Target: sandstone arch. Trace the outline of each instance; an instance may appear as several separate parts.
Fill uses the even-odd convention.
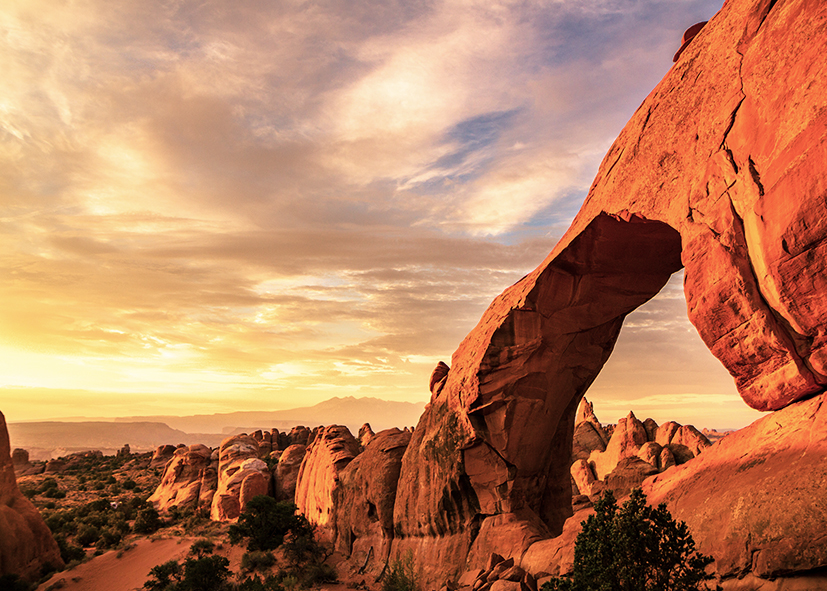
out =
[[[683,265],[689,317],[712,352],[729,369],[746,404],[761,410],[775,410],[824,391],[827,381],[827,188],[823,171],[827,156],[827,53],[827,4],[805,0],[727,0],[637,111],[606,155],[581,211],[547,259],[534,271],[499,296],[453,355],[450,372],[422,417],[404,457],[394,515],[396,552],[414,549],[426,581],[452,574],[485,558],[480,544],[518,556],[532,540],[557,534],[570,510],[568,463],[575,406],[610,354],[625,314],[656,294],[671,274]]]

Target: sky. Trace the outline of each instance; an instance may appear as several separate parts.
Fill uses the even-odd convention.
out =
[[[633,112],[669,68],[684,28],[717,12],[721,0],[487,0],[367,1],[7,0],[0,5],[0,348],[0,408],[10,421],[65,417],[203,413],[293,408],[344,395],[426,403],[428,377],[437,361],[449,358],[495,296],[543,261],[577,212],[604,154]],[[743,405],[727,372],[706,350],[688,321],[679,273],[656,299],[628,317],[614,354],[588,395],[606,423],[629,413],[719,428],[743,426],[760,416]]]

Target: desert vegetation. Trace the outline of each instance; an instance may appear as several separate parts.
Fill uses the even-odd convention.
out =
[[[575,544],[575,558],[572,572],[564,577],[555,577],[544,585],[541,591],[698,591],[710,589],[706,584],[714,578],[705,570],[715,559],[696,551],[694,541],[685,523],[675,521],[663,503],[656,508],[647,505],[645,496],[640,488],[635,488],[626,502],[619,507],[611,491],[606,491],[594,505],[595,513],[586,520]]]
[[[144,588],[150,591],[284,591],[289,589],[306,588],[318,583],[336,581],[336,572],[325,563],[330,551],[317,541],[313,527],[302,514],[298,513],[296,505],[287,501],[280,501],[265,495],[258,495],[251,500],[237,522],[228,528],[228,540],[235,545],[244,545],[247,551],[242,557],[240,570],[235,574],[229,569],[230,561],[224,557],[213,553],[216,547],[212,540],[206,539],[197,540],[190,548],[189,555],[183,563],[172,560],[156,566],[150,572]]]

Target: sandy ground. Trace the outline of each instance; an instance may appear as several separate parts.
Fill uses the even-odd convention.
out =
[[[135,546],[126,551],[118,559],[118,551],[109,551],[88,561],[71,570],[57,573],[38,587],[36,591],[45,591],[49,589],[65,591],[131,591],[140,590],[148,579],[150,569],[169,560],[182,560],[186,558],[191,544],[198,538],[172,537],[154,539],[142,538],[134,542]],[[224,545],[214,552],[230,559],[230,570],[238,573],[244,549],[238,546]],[[322,585],[321,591],[346,591],[353,588],[343,583]]]
[[[153,540],[144,538],[135,542],[135,546],[125,552],[118,558],[118,551],[109,551],[70,570],[57,573],[38,587],[37,591],[44,591],[56,584],[54,588],[69,591],[130,591],[142,588],[151,568],[170,560],[182,560],[187,554],[190,546],[194,539],[184,538],[170,538]]]

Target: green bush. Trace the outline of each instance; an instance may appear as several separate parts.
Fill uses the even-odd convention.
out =
[[[199,539],[192,544],[189,550],[189,554],[199,558],[212,553],[215,549],[215,545],[210,539]]]
[[[149,579],[144,583],[143,587],[150,591],[172,591],[177,589],[183,577],[183,570],[180,564],[176,560],[172,560],[163,563],[152,568],[149,573]]]
[[[86,555],[85,551],[81,547],[71,544],[66,541],[65,537],[61,535],[59,536],[54,536],[60,552],[61,558],[66,564],[77,561],[80,561],[84,559]]]
[[[393,561],[389,564],[389,568],[382,582],[382,591],[417,591],[418,587],[418,582],[412,553],[408,552],[404,557]]]
[[[634,489],[628,501],[619,508],[611,492],[607,491],[595,505],[595,514],[588,518],[576,540],[573,570],[569,576],[553,579],[544,585],[541,591],[698,591],[708,589],[707,582],[714,578],[704,570],[715,560],[696,551],[694,542],[685,523],[674,521],[663,503],[654,509],[647,505],[645,496],[640,489]]]
[[[75,537],[75,541],[82,547],[87,547],[96,543],[100,537],[100,530],[93,525],[88,525],[88,524],[81,527]]]
[[[152,505],[138,511],[133,528],[136,533],[145,534],[155,533],[161,526],[161,522],[160,517],[156,509]]]
[[[220,556],[206,556],[198,558],[190,558],[186,560],[183,566],[175,561],[169,561],[152,568],[149,573],[149,580],[144,584],[144,588],[150,591],[223,591],[231,589],[229,579],[232,574],[228,567],[229,563],[227,558]]]
[[[229,538],[232,544],[238,544],[247,539],[247,551],[266,551],[273,550],[282,545],[286,534],[302,527],[306,520],[302,515],[298,514],[296,505],[287,501],[277,501],[273,498],[265,495],[259,495],[249,501],[245,510],[239,517],[237,523],[229,527]]]

